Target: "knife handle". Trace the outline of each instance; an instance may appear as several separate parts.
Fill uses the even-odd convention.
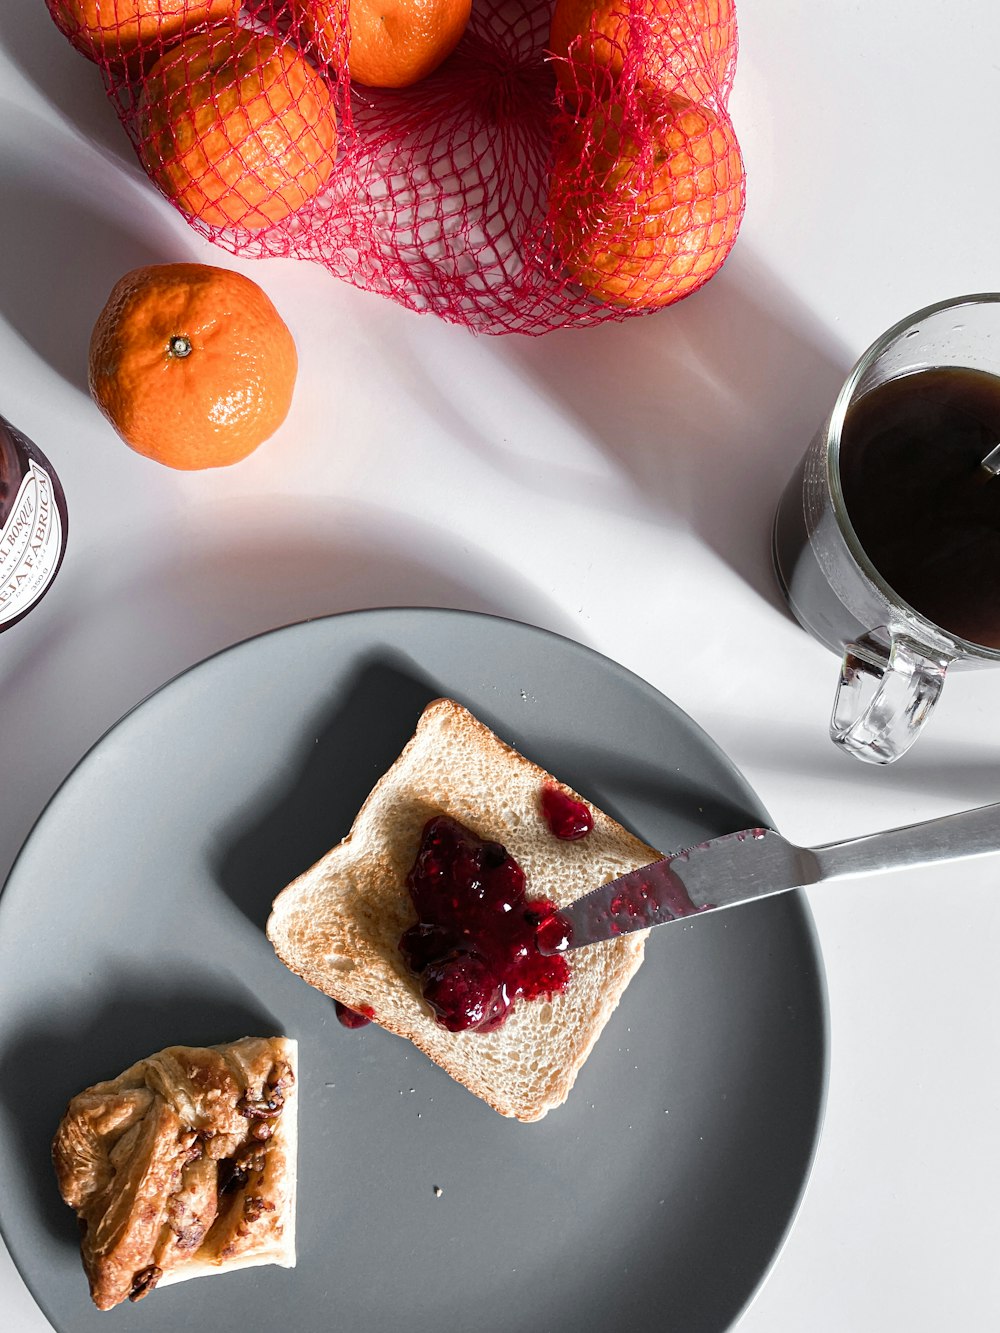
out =
[[[1000,802],[994,804],[811,849],[818,862],[821,879],[832,879],[968,858],[1000,851]]]

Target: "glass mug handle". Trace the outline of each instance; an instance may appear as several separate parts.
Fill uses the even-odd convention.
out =
[[[916,738],[939,698],[950,659],[927,649],[906,637],[891,635],[888,650],[869,636],[846,646],[830,726],[832,741],[856,757],[873,764],[889,764],[904,754]]]

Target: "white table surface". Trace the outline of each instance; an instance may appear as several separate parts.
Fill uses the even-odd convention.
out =
[[[370,605],[447,605],[502,614],[560,631],[618,659],[676,701],[728,751],[788,837],[824,842],[1000,799],[999,679],[989,671],[953,676],[928,731],[899,765],[879,770],[843,758],[825,736],[837,664],[783,614],[769,570],[769,524],[778,493],[853,360],[884,327],[926,302],[998,286],[1000,9],[992,2],[742,0],[740,64],[731,108],[748,165],[749,203],[739,245],[721,274],[694,298],[651,318],[535,339],[480,339],[339,284],[315,266],[236,261],[193,234],[143,179],[91,67],[56,33],[40,0],[2,0],[0,29],[0,409],[51,456],[69,496],[72,543],[48,599],[0,642],[0,879],[53,789],[88,746],[122,713],[177,671],[235,640],[302,617]],[[944,871],[921,871],[810,893],[830,991],[831,1061],[825,1123],[811,1179],[790,1237],[740,1326],[741,1333],[913,1333],[1000,1328],[1000,1133],[999,863],[990,858]],[[136,264],[186,259],[243,267],[272,295],[299,343],[300,372],[292,414],[277,436],[237,468],[190,475],[163,469],[125,450],[87,398],[85,360],[88,332],[115,279]],[[0,1326],[15,1333],[43,1333],[48,1327],[0,1246]]]

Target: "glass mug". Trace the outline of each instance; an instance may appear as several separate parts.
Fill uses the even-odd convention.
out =
[[[780,501],[773,530],[773,565],[790,609],[801,626],[843,658],[830,726],[833,742],[860,760],[886,765],[904,754],[928,719],[950,668],[1000,665],[1000,470],[1000,296],[989,292],[934,304],[897,323],[865,352],[850,373],[828,419],[811,444]]]

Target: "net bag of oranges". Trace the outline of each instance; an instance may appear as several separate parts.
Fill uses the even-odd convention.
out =
[[[200,232],[237,255],[308,258],[344,280],[478,331],[536,333],[643,313],[685,297],[715,274],[734,244],[744,207],[744,167],[727,106],[738,46],[733,0],[396,0],[113,0],[44,0],[61,31],[96,65],[149,178]]]

